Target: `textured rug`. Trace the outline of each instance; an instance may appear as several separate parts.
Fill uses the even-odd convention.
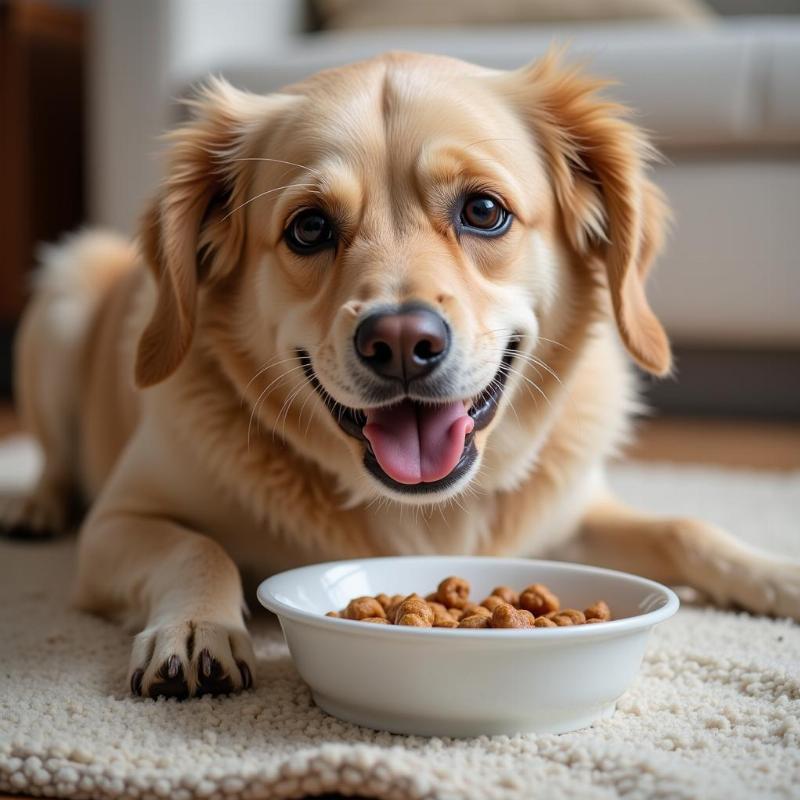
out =
[[[620,701],[615,716],[587,730],[565,735],[501,737],[455,740],[395,736],[341,723],[318,710],[294,669],[276,625],[264,617],[254,621],[259,689],[238,696],[185,702],[132,699],[124,690],[129,638],[114,626],[70,610],[65,601],[74,563],[73,539],[35,545],[0,541],[0,790],[76,798],[293,798],[333,792],[379,798],[506,799],[694,798],[725,799],[800,798],[800,625],[701,608],[685,608],[654,632],[640,677]],[[702,515],[751,542],[777,552],[800,557],[800,473],[784,475],[710,469],[633,465],[615,468],[612,478],[621,494],[652,510]],[[36,461],[23,441],[0,446],[0,487],[26,483]]]

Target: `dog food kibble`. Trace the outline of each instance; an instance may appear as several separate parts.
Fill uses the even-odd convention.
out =
[[[573,609],[566,609],[561,611],[552,613],[547,615],[551,620],[555,622],[557,626],[563,626],[581,624],[585,623],[586,621],[585,615],[580,611]]]
[[[462,617],[458,624],[458,628],[488,628],[492,627],[492,616],[476,614]]]
[[[495,608],[491,618],[492,628],[528,628],[533,626],[534,618],[530,612],[517,608],[507,603],[503,603]]]
[[[519,597],[519,607],[528,610],[536,616],[543,615],[559,610],[559,599],[546,587],[540,584],[533,584],[522,591]]]
[[[482,601],[481,605],[490,611],[493,612],[498,605],[506,604],[510,601],[505,600],[501,597],[493,594],[488,597]]]
[[[384,610],[385,613],[393,602],[393,598],[385,594],[382,593],[375,596],[375,600],[377,600],[380,604]]]
[[[398,625],[403,625],[419,627],[432,627],[434,621],[435,615],[428,602],[416,594],[412,594],[404,599],[399,605],[395,612],[394,623]]]
[[[608,621],[611,617],[609,606],[603,601],[599,601],[584,610],[585,617],[587,622],[596,620],[599,621]]]
[[[491,596],[495,596],[512,605],[512,606],[519,607],[519,593],[506,586],[500,586],[494,588],[491,593]]]
[[[364,596],[353,598],[343,610],[327,612],[326,616],[375,624],[413,627],[467,629],[521,629],[550,628],[607,622],[612,618],[609,606],[602,600],[597,601],[583,611],[573,608],[561,609],[559,599],[543,584],[532,584],[518,592],[507,586],[497,586],[480,604],[469,600],[470,584],[462,578],[451,576],[443,580],[435,591],[423,597],[415,593],[389,595],[382,593],[374,597]]]
[[[386,614],[383,607],[377,599],[367,596],[361,596],[350,601],[343,614],[345,618],[353,620],[359,620],[378,617],[384,618]]]
[[[448,577],[441,582],[437,589],[437,600],[448,608],[464,608],[468,600],[470,585],[466,580],[456,577]]]
[[[433,601],[428,603],[434,615],[433,623],[433,627],[445,627],[449,628],[453,627],[457,627],[458,623],[451,615],[447,608],[438,602]]]

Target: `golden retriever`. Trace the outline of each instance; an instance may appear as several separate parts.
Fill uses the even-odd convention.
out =
[[[604,463],[627,434],[637,392],[630,359],[655,376],[670,372],[669,341],[644,296],[645,276],[663,241],[665,200],[645,174],[654,152],[623,107],[601,97],[602,83],[561,65],[556,55],[517,71],[500,72],[437,56],[394,53],[322,73],[273,95],[256,96],[214,79],[196,96],[191,120],[173,133],[169,171],[133,245],[104,233],[86,232],[49,251],[19,337],[17,389],[22,418],[46,450],[46,466],[34,493],[4,510],[5,525],[64,528],[70,497],[77,491],[92,505],[80,531],[76,605],[119,620],[136,631],[128,677],[134,694],[186,696],[237,690],[253,685],[254,656],[243,618],[242,568],[259,577],[307,562],[385,554],[462,553],[536,556],[554,552],[698,588],[720,603],[798,617],[799,566],[758,554],[703,522],[638,514],[611,498],[604,485]]]

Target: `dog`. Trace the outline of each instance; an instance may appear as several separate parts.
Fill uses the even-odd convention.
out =
[[[393,53],[326,71],[273,95],[259,96],[211,79],[191,102],[191,119],[172,133],[166,179],[146,212],[135,244],[104,232],[84,232],[48,250],[18,336],[16,385],[21,419],[45,449],[45,468],[32,494],[2,509],[5,526],[61,530],[76,491],[90,506],[80,530],[75,605],[121,622],[135,633],[128,677],[133,695],[184,697],[244,690],[253,684],[256,663],[245,623],[242,572],[259,577],[313,561],[394,554],[562,555],[696,588],[718,603],[770,614],[800,617],[800,566],[753,551],[706,522],[641,514],[617,501],[604,485],[604,463],[627,437],[637,400],[634,364],[659,377],[672,369],[669,340],[645,298],[645,277],[663,242],[668,207],[647,173],[656,154],[625,108],[603,97],[604,84],[552,55],[514,72],[497,71],[438,56]]]

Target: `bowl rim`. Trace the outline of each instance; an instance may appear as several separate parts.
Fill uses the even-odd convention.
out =
[[[485,556],[468,556],[416,555],[412,556],[394,556],[328,561],[283,571],[264,579],[258,586],[257,597],[260,603],[279,617],[315,627],[347,633],[380,638],[404,636],[414,638],[445,637],[460,641],[478,639],[523,639],[528,642],[540,641],[555,637],[562,639],[603,637],[647,629],[673,616],[680,607],[679,597],[671,589],[655,581],[622,571],[563,561]],[[459,562],[494,562],[499,565],[533,565],[562,568],[594,575],[602,574],[616,579],[638,584],[642,589],[648,589],[663,596],[666,602],[658,608],[645,613],[606,622],[601,625],[584,625],[529,629],[464,629],[428,628],[366,624],[359,621],[325,616],[318,612],[299,609],[275,598],[274,586],[293,575],[299,578],[306,574],[338,566],[395,562],[399,560],[412,566],[414,561],[426,562],[437,561],[446,562],[456,567]],[[532,630],[536,631],[535,638],[529,638]]]

